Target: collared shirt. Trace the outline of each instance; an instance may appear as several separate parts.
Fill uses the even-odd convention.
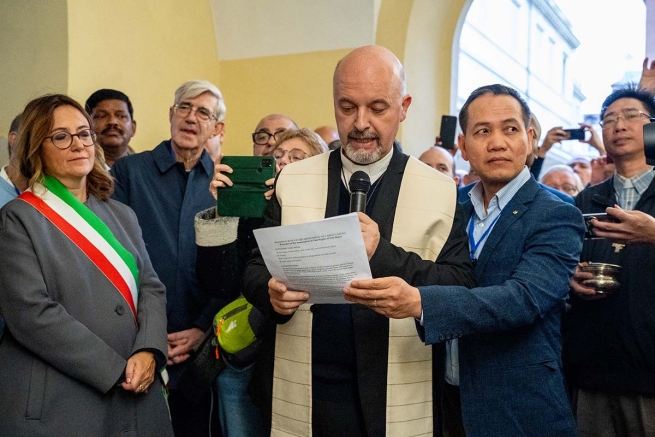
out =
[[[6,171],[6,167],[2,167],[0,171],[0,207],[7,203],[11,200],[15,198],[19,193],[17,189],[13,183],[8,176]]]
[[[619,205],[622,209],[629,211],[633,210],[641,197],[650,185],[655,175],[655,171],[653,171],[653,167],[649,167],[647,170],[630,178],[624,177],[615,172],[614,177],[613,184],[617,197]]]
[[[391,160],[393,153],[393,148],[383,157],[379,160],[373,163],[365,165],[360,165],[354,163],[344,155],[343,147],[341,147],[342,177],[342,181],[347,188],[349,185],[350,178],[355,171],[363,171],[368,174],[371,182],[371,184],[375,183],[385,172]]]
[[[472,256],[477,260],[483,248],[488,235],[489,235],[503,210],[525,183],[532,177],[529,168],[525,167],[517,176],[494,195],[485,212],[484,203],[484,195],[482,183],[478,182],[468,193],[475,212],[471,216],[474,226],[473,240],[479,244]],[[454,339],[446,342],[446,382],[452,385],[459,385],[458,339]]]

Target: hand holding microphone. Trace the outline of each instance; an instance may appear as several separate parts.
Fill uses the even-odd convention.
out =
[[[351,177],[349,182],[350,196],[350,212],[366,212],[367,196],[371,186],[370,179],[367,173],[363,171],[356,171]]]
[[[350,212],[358,212],[359,219],[368,259],[370,260],[377,249],[380,238],[378,226],[372,219],[365,214],[367,199],[367,195],[371,185],[369,175],[362,171],[356,171],[351,177],[349,183],[350,193]]]

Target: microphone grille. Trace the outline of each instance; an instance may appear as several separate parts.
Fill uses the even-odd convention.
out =
[[[350,179],[349,184],[350,191],[353,192],[357,191],[360,192],[368,193],[371,185],[369,175],[363,171],[357,171],[353,173]]]

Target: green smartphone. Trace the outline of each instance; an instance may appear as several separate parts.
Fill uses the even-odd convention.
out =
[[[265,181],[275,176],[275,158],[268,156],[224,156],[220,162],[229,166],[233,169],[233,174],[226,174],[234,184],[230,187],[219,188],[217,194],[217,211],[220,216],[245,217],[262,217],[267,204],[264,193],[272,188],[265,185]]]

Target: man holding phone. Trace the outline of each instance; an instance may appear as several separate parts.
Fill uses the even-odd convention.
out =
[[[607,218],[590,220],[595,238],[585,240],[581,257],[582,263],[593,262],[621,265],[620,286],[612,295],[598,295],[596,289],[583,285],[583,281],[593,278],[592,274],[577,270],[571,282],[571,308],[563,326],[564,346],[564,360],[569,383],[576,391],[573,401],[581,436],[640,436],[655,435],[655,303],[653,296],[655,282],[655,172],[645,159],[643,129],[655,111],[655,95],[648,91],[630,86],[613,91],[602,104],[601,117],[603,140],[609,157],[614,160],[616,171],[611,179],[583,190],[576,198],[576,204],[584,214],[607,214]]]
[[[565,129],[561,126],[557,126],[550,129],[547,133],[541,145],[538,149],[536,159],[543,161],[546,155],[553,145],[562,141],[575,140],[588,144],[597,150],[601,156],[606,154],[603,142],[591,125],[583,123],[579,123],[580,129]],[[575,159],[568,164],[578,175],[585,187],[590,183],[591,177],[591,168],[588,164],[590,159],[586,158],[587,164],[587,168],[575,166]],[[587,140],[585,132],[589,132],[589,137]],[[534,178],[538,178],[538,173]]]

